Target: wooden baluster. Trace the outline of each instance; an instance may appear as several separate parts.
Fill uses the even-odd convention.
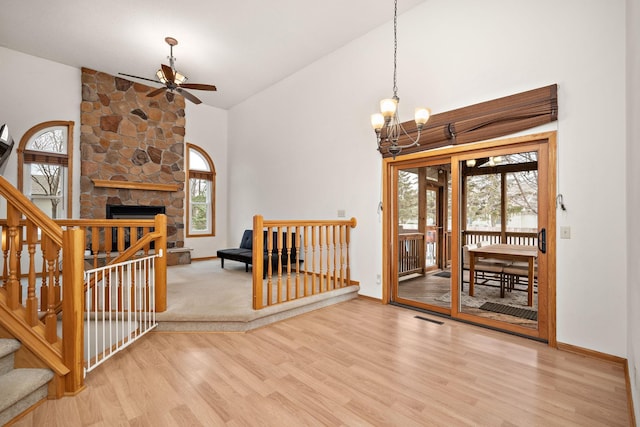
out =
[[[331,228],[332,233],[333,251],[333,270],[332,289],[339,288],[338,283],[338,273],[337,273],[339,265],[338,262],[338,245],[336,237],[337,229],[337,225],[332,225]]]
[[[143,248],[144,256],[148,256],[150,249],[150,244],[146,244]],[[150,228],[148,227],[143,227],[142,230],[142,234],[143,236],[149,233],[150,232]]]
[[[8,245],[9,251],[9,276],[7,284],[8,303],[9,309],[14,310],[18,308],[19,302],[19,280],[17,276],[17,247],[19,243],[18,230],[18,225],[20,217],[20,213],[11,204],[7,204]]]
[[[292,267],[291,263],[292,247],[292,236],[291,227],[287,227],[285,243],[284,242],[285,247],[285,251],[287,262],[286,270],[287,274],[286,285],[286,299],[287,301],[291,300],[291,271]]]
[[[56,261],[58,257],[58,250],[51,239],[44,234],[41,239],[43,248],[43,253],[46,264],[46,268],[42,274],[47,276],[47,308],[45,318],[45,337],[49,343],[53,343],[57,341],[57,318],[55,311],[56,301],[54,285],[54,273],[56,269]]]
[[[93,256],[93,267],[96,268],[98,267],[98,257],[100,249],[100,229],[95,226],[91,228],[91,249]]]
[[[54,275],[54,303],[57,305],[61,300],[60,269],[61,265],[60,261],[62,260],[60,258],[61,248],[57,246],[55,248]]]
[[[267,283],[267,305],[273,304],[272,279],[272,256],[273,244],[272,229],[269,227],[267,227],[267,250],[268,254],[267,257],[267,274],[268,278]]]
[[[312,226],[311,237],[312,235],[312,284],[311,282],[312,290],[312,294],[316,294],[316,246],[317,244],[316,235],[318,231],[318,226]]]
[[[300,261],[301,251],[300,253],[301,248],[300,247],[301,235],[300,235],[302,227],[294,227],[294,231],[296,236],[294,244],[295,248],[296,258],[295,266],[296,274],[295,278],[296,298],[301,297],[300,280]]]
[[[17,231],[17,238],[18,242],[16,250],[17,266],[16,275],[18,287],[18,291],[19,303],[21,306],[23,303],[23,288],[21,280],[22,275],[21,268],[21,256],[24,243],[23,238],[23,234],[24,230],[22,226],[18,226]]]
[[[111,294],[111,276],[106,269],[104,273],[102,278],[104,285],[104,289],[102,293],[105,296],[102,302],[103,310],[107,311],[111,310],[110,298],[109,297]],[[111,259],[112,245],[114,233],[113,227],[105,227],[105,250],[106,254],[105,265],[109,264]],[[98,302],[99,298],[98,292],[95,292],[97,300]],[[98,289],[96,282],[95,289]],[[99,308],[99,302],[98,303]]]
[[[283,284],[282,277],[282,258],[283,244],[282,227],[278,226],[277,229],[277,290],[277,301],[278,303],[282,302],[282,288]]]
[[[325,248],[325,233],[323,233],[323,226],[318,226],[319,240],[319,293],[324,292],[324,283],[323,285],[324,272],[323,268],[324,268],[323,256]]]
[[[324,292],[329,291],[331,288],[330,280],[331,276],[331,268],[330,264],[331,258],[331,246],[332,244],[330,236],[330,229],[329,225],[325,225],[324,228],[325,243],[324,247],[324,251],[326,255],[325,274],[324,273],[325,280],[325,284]]]
[[[343,269],[344,265],[344,246],[343,248],[344,243],[343,238],[344,240],[344,225],[340,225],[338,228],[338,242],[339,252],[338,256],[339,270],[339,286],[340,288],[344,287],[344,273]]]
[[[303,274],[303,278],[304,296],[309,295],[308,280],[309,255],[309,226],[303,226],[304,234],[304,238],[302,242],[304,246],[304,253]]]
[[[41,241],[42,261],[41,276],[40,299],[40,311],[46,312],[48,304],[48,296],[47,281],[47,277],[45,273],[46,269],[46,265],[45,252],[46,250],[44,246]]]
[[[31,221],[27,221],[26,231],[27,243],[29,258],[28,285],[27,284],[26,320],[29,325],[33,327],[38,323],[38,303],[36,295],[36,283],[35,260],[36,245],[38,239],[37,232],[37,228]]]
[[[2,226],[2,241],[3,263],[3,286],[6,290],[9,277],[8,258],[8,239],[7,230],[8,232],[7,226]]]
[[[111,259],[112,245],[114,233],[113,227],[109,226],[110,227],[105,227],[104,236],[105,253],[106,253],[105,265],[109,263]]]

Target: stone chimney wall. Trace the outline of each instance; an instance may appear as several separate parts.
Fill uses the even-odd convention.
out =
[[[80,217],[95,219],[106,218],[106,204],[126,205],[165,206],[168,225],[167,248],[184,248],[185,171],[184,166],[185,102],[183,97],[169,92],[165,92],[152,98],[145,95],[154,88],[83,67],[82,74],[81,134],[80,140],[81,160],[80,201]],[[168,191],[96,187],[93,180],[104,180],[137,183],[170,184],[178,186],[178,191]]]

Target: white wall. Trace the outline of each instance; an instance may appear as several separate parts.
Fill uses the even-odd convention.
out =
[[[559,85],[559,120],[557,124],[559,149],[559,193],[563,193],[567,212],[558,215],[558,225],[571,226],[572,240],[557,240],[557,338],[561,342],[624,357],[627,350],[625,174],[625,29],[624,0],[543,0],[535,2],[517,0],[456,1],[430,0],[398,17],[398,81],[402,120],[409,120],[414,106],[427,104],[435,113],[555,83]],[[381,162],[368,121],[380,98],[392,95],[392,31],[391,22],[322,59],[232,109],[229,116],[229,221],[230,239],[239,240],[242,229],[250,227],[252,214],[259,213],[270,219],[309,218],[336,218],[337,209],[346,209],[347,217],[355,216],[359,223],[353,234],[352,277],[361,282],[361,294],[380,298],[382,293],[375,276],[381,273],[381,221],[376,209],[380,198]]]
[[[640,220],[640,170],[637,166],[640,156],[640,148],[638,144],[640,139],[640,30],[637,26],[640,21],[640,0],[627,0],[627,114],[627,195],[628,199],[627,212],[627,220],[628,250],[627,254],[628,270],[628,293],[627,297],[628,323],[628,360],[630,380],[633,393],[636,419],[640,419],[640,309],[640,263],[638,263],[640,256]]]
[[[54,120],[74,121],[74,157],[75,161],[73,171],[74,182],[73,193],[75,197],[73,203],[73,217],[79,217],[79,200],[80,150],[80,135],[81,73],[79,69],[0,47],[0,81],[4,82],[0,95],[0,124],[7,123],[15,144],[2,174],[10,182],[17,186],[17,148],[24,133],[33,126],[42,122]],[[5,213],[4,199],[1,211]]]
[[[227,192],[228,188],[227,173],[227,127],[228,115],[226,110],[221,109],[202,104],[196,105],[186,102],[186,127],[185,142],[194,144],[206,151],[214,163],[216,174],[216,192],[215,196],[216,210],[216,232],[214,237],[185,238],[185,247],[192,248],[192,258],[202,258],[216,256],[216,251],[227,247],[227,215],[228,199]]]

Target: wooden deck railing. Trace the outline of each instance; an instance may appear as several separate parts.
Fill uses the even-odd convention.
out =
[[[155,248],[166,253],[166,217],[160,215],[154,220],[137,221],[111,220],[64,220],[54,221],[32,204],[28,198],[0,176],[0,194],[6,201],[6,219],[0,220],[2,243],[2,282],[0,288],[0,325],[12,336],[18,339],[38,360],[37,365],[49,367],[54,373],[54,378],[49,387],[49,398],[56,398],[68,393],[75,393],[84,387],[84,365],[83,330],[85,249],[92,251],[94,264],[98,262],[108,263],[129,258],[148,249],[151,240],[155,242]],[[156,265],[156,284],[161,293],[157,295],[156,311],[166,310],[166,257],[161,257]],[[118,249],[123,249],[125,229],[132,235],[129,249],[121,251],[111,259],[111,239],[95,237],[113,233],[118,237]],[[139,239],[133,227],[153,227],[157,231]],[[58,323],[61,323],[62,337],[58,336]],[[26,280],[26,293],[21,281]],[[105,255],[100,255],[102,248]]]
[[[339,289],[351,285],[350,266],[350,229],[356,227],[356,219],[338,221],[306,220],[284,221],[266,220],[260,215],[255,215],[253,221],[253,309],[260,309],[273,305]]]
[[[412,233],[403,233],[398,236],[399,242],[398,255],[399,253],[398,270],[398,274],[400,277],[415,273],[422,274],[424,273],[426,262],[426,258],[425,237],[424,233],[416,232]]]
[[[501,231],[483,231],[465,230],[463,233],[463,244],[469,244],[478,243],[482,241],[494,244],[505,243],[503,244],[528,245],[537,246],[537,234],[534,232],[511,232],[507,231],[503,237]]]

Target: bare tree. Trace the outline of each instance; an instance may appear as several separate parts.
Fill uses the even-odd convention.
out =
[[[32,191],[32,194],[47,196],[51,203],[51,218],[57,218],[58,207],[61,201],[61,180],[62,166],[58,164],[40,163],[31,163],[31,173],[32,185],[41,191]],[[37,151],[59,153],[64,153],[65,139],[62,130],[53,130],[44,133],[37,137],[31,144],[30,149]]]

